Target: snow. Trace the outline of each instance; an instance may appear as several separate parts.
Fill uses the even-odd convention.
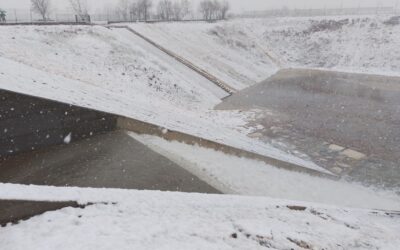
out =
[[[226,193],[243,195],[212,195],[130,190],[73,188],[0,184],[0,200],[10,199],[38,201],[77,201],[81,204],[95,203],[84,208],[67,208],[38,216],[26,221],[0,228],[0,249],[261,249],[267,247],[276,249],[399,249],[400,214],[372,209],[400,210],[399,196],[388,191],[379,191],[352,183],[329,180],[275,168],[262,162],[226,155],[220,152],[176,142],[168,142],[157,137],[131,134],[154,150],[175,161],[205,181]],[[215,111],[211,110],[226,94],[208,81],[155,49],[125,30],[100,27],[73,26],[29,27],[16,26],[12,27],[0,27],[0,88],[112,113],[159,125],[164,133],[170,130],[179,131],[284,160],[321,171],[327,172],[310,162],[304,161],[246,136],[253,128],[247,126],[247,119],[258,112]],[[306,36],[298,35],[308,30],[311,24],[307,18],[281,19],[243,19],[217,23],[131,24],[134,28],[205,69],[240,90],[265,79],[281,67],[317,67],[374,73],[399,74],[399,26],[383,27],[382,20],[371,19],[345,25],[339,30],[314,32]]]
[[[128,31],[120,30],[111,30],[98,26],[91,27],[83,26],[48,26],[44,27],[26,26],[18,26],[14,27],[1,27],[0,31],[1,37],[0,56],[46,72],[99,87],[106,88],[113,93],[125,93],[130,96],[140,91],[149,98],[165,100],[176,105],[184,105],[189,108],[209,107],[218,103],[220,98],[227,96],[210,82],[178,64],[171,58],[162,57],[160,52],[145,47],[142,43],[138,44],[138,39],[134,40],[135,36],[126,36]]]
[[[45,98],[124,116],[154,124],[169,130],[178,131],[286,161],[323,172],[328,172],[313,163],[295,157],[262,142],[249,138],[246,134],[252,130],[246,127],[247,121],[253,112],[223,111],[211,110],[214,106],[220,102],[221,92],[208,81],[171,58],[167,58],[155,48],[141,42],[132,34],[122,29],[110,29],[94,26],[51,26],[47,27],[25,26],[0,27],[0,87],[7,90]]]
[[[4,198],[17,196],[29,200],[46,200],[65,201],[78,200],[81,204],[96,203],[85,208],[68,208],[44,214],[18,224],[0,228],[1,249],[126,249],[263,249],[267,247],[274,249],[301,249],[300,245],[316,249],[397,249],[399,244],[400,218],[398,214],[378,211],[344,208],[308,203],[257,197],[246,197],[223,195],[190,194],[166,192],[102,189],[62,188],[0,184],[0,197]]]
[[[67,144],[69,144],[71,141],[72,133],[69,133],[64,139],[64,143]]]
[[[287,67],[299,67],[331,69],[341,71],[388,75],[399,75],[400,69],[400,25],[388,25],[383,23],[390,17],[384,16],[382,17],[351,17],[349,18],[341,17],[326,19],[322,18],[318,18],[314,20],[304,19],[290,19],[276,20],[267,22],[259,21],[259,26],[255,28],[274,52],[277,55],[287,62]],[[261,26],[267,26],[272,27],[262,29]],[[330,25],[326,24],[331,21]]]
[[[260,46],[256,38],[247,32],[249,27],[242,27],[246,23],[241,20],[234,22],[230,21],[214,23],[197,22],[183,23],[132,24],[129,24],[130,27],[159,44],[192,62],[197,66],[209,72],[235,89],[242,89],[266,79],[277,71],[278,67],[270,57],[266,55],[266,51]],[[233,28],[229,30],[225,30],[226,25]]]
[[[395,192],[378,190],[360,185],[356,183],[350,183],[343,180],[335,181],[281,169],[268,165],[260,161],[243,158],[227,155],[223,153],[197,146],[193,146],[174,141],[170,142],[155,136],[142,135],[138,135],[134,133],[128,133],[134,138],[183,167],[209,184],[224,193],[257,196],[262,196],[292,200],[297,200],[322,203],[332,205],[362,208],[400,210],[400,198]]]
[[[190,23],[130,24],[131,27],[165,47],[194,62],[239,89],[249,86],[264,80],[270,76],[280,68],[317,68],[353,72],[400,76],[400,25],[385,25],[390,16],[355,16],[341,17],[316,17],[235,19],[211,24],[202,22]],[[338,28],[324,28],[329,21],[339,22],[347,19],[346,23]]]

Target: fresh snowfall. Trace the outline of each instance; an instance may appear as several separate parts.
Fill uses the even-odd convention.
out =
[[[156,125],[165,129],[184,133],[295,164],[328,175],[335,175],[311,161],[303,159],[249,136],[257,127],[248,122],[260,111],[220,111],[213,108],[229,95],[216,85],[120,25],[126,25],[222,80],[233,89],[239,91],[262,81],[284,68],[311,68],[396,76],[400,76],[400,25],[387,24],[388,17],[352,16],[354,17],[235,19],[213,23],[199,22],[143,23],[83,26],[0,26],[0,88],[127,117]],[[224,194],[216,195],[150,191],[0,184],[0,200],[52,201],[74,201],[82,205],[50,212],[0,228],[0,249],[279,249],[400,249],[400,197],[394,190],[379,190],[343,180],[327,179],[277,168],[260,161],[237,157],[213,150],[151,136],[128,133],[134,138],[158,153],[175,162]]]

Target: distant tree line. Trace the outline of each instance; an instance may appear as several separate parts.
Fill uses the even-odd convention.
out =
[[[223,1],[221,2],[217,0],[204,0],[200,2],[199,10],[205,20],[221,20],[226,19],[227,14],[230,8],[229,2],[227,1]]]
[[[121,20],[122,21],[127,21],[144,20],[146,21],[150,19],[151,15],[151,10],[153,6],[153,2],[150,0],[120,0],[115,9],[115,13]]]
[[[153,0],[119,0],[115,10],[116,13],[122,21],[147,21],[151,19],[153,20],[172,21],[172,20],[176,21],[188,19],[192,19],[194,15],[191,4],[190,4],[189,0],[159,0],[157,5],[153,6]],[[198,7],[199,14],[206,20],[219,20],[226,19],[230,6],[228,1],[212,0],[202,0]]]
[[[176,21],[188,19],[192,19],[195,15],[189,0],[159,0],[156,5],[153,5],[153,0],[119,0],[112,12],[117,16],[120,21],[147,21],[149,20]],[[222,20],[227,18],[227,14],[230,9],[230,6],[228,0],[202,0],[199,4],[197,13],[200,14],[202,18],[209,21],[214,20]],[[49,17],[51,9],[51,0],[31,0],[31,10],[41,16],[43,21],[49,20]],[[74,12],[77,17],[81,20],[86,20],[89,15],[87,0],[69,0],[70,7]]]

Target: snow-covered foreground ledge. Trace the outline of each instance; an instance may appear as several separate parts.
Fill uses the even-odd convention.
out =
[[[84,209],[67,208],[57,211],[49,212],[18,224],[0,228],[1,249],[233,249],[262,249],[266,247],[277,249],[299,249],[303,248],[316,249],[396,249],[400,244],[398,233],[400,229],[400,216],[380,211],[348,209],[307,203],[256,197],[246,197],[223,195],[213,195],[107,189],[62,188],[0,184],[0,198],[5,199],[49,200],[54,201],[76,200],[82,203],[93,202],[106,202],[88,206]]]

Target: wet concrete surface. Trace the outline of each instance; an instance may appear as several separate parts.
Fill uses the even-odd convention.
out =
[[[77,204],[77,202],[73,201],[58,202],[50,201],[33,201],[11,200],[0,200],[0,226],[6,226],[10,223],[17,223],[22,220],[26,220],[38,215],[42,214],[46,212],[53,211],[67,207],[72,207],[76,208],[85,206]]]
[[[9,183],[60,186],[70,186],[104,188],[116,188],[131,189],[211,193],[220,193],[220,192],[168,159],[156,153],[132,138],[123,131],[117,131],[111,133],[100,135],[78,142],[65,145],[56,146],[46,150],[34,151],[4,158],[0,162],[0,182]]]
[[[302,69],[287,69],[279,72],[262,83],[244,90],[224,100],[216,109],[238,109],[242,110],[259,109],[259,115],[250,125],[262,124],[264,128],[251,135],[273,144],[286,151],[306,159],[310,159],[333,172],[367,184],[390,188],[400,188],[400,78]]]

